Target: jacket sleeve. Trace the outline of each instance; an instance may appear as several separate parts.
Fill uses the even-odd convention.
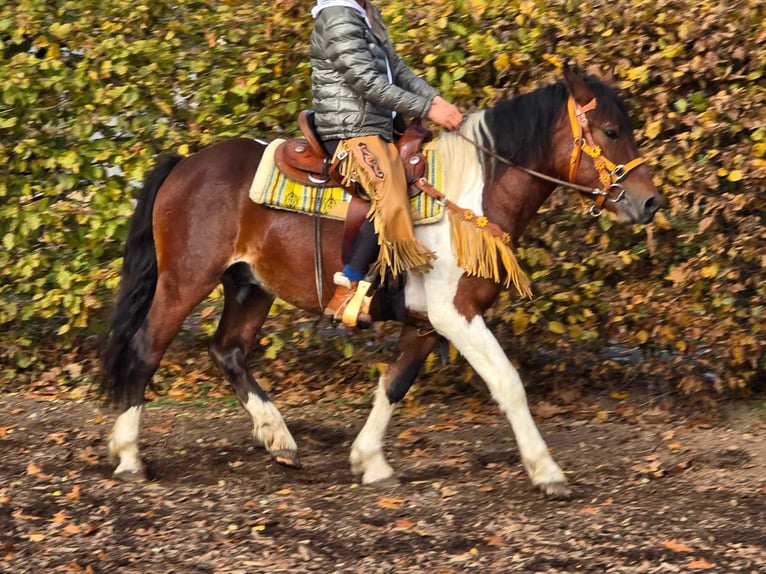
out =
[[[380,74],[376,68],[374,55],[370,52],[366,33],[367,26],[362,16],[351,8],[341,7],[332,7],[322,10],[315,25],[321,27],[321,34],[324,40],[327,58],[348,84],[359,96],[370,102],[383,108],[392,110],[404,115],[422,117],[427,115],[434,94],[429,97],[421,93],[412,92],[395,84],[390,84],[385,74]],[[394,66],[396,62],[389,62],[392,68],[392,76],[396,77]]]
[[[427,82],[417,75],[401,60],[396,52],[388,42],[386,48],[387,53],[392,72],[394,83],[406,91],[425,97],[430,101],[440,93],[434,88]]]

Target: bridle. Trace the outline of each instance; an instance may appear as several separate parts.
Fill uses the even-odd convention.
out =
[[[635,158],[626,164],[616,164],[603,156],[600,146],[596,145],[592,135],[586,113],[596,108],[597,103],[595,97],[582,107],[570,96],[567,103],[568,113],[574,141],[572,152],[570,158],[569,181],[574,180],[583,153],[592,158],[598,174],[600,182],[604,190],[598,189],[588,192],[595,196],[594,202],[588,210],[590,214],[597,217],[602,213],[604,204],[607,200],[616,204],[624,198],[626,189],[620,183],[632,169],[643,163],[644,159],[640,156]],[[613,192],[617,195],[612,198]]]
[[[584,106],[580,106],[570,95],[567,104],[568,114],[574,142],[570,160],[569,180],[563,180],[514,163],[468,137],[458,129],[455,133],[481,151],[500,162],[538,178],[575,190],[593,197],[593,203],[587,210],[595,218],[602,214],[605,202],[617,203],[623,200],[626,191],[620,182],[625,179],[630,171],[645,161],[640,156],[625,164],[616,164],[603,156],[600,146],[596,145],[590,129],[586,113],[595,109],[597,104],[595,97]],[[583,153],[592,158],[602,187],[594,189],[574,183],[575,178]]]

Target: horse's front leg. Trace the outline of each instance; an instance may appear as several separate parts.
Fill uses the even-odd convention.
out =
[[[570,493],[561,470],[552,457],[530,413],[523,384],[518,373],[509,360],[494,336],[486,326],[482,316],[477,314],[468,319],[460,313],[452,302],[443,300],[434,305],[429,300],[429,317],[434,327],[452,342],[486,383],[492,395],[506,415],[514,432],[523,464],[533,483],[550,498],[568,498]]]
[[[416,327],[404,325],[391,361],[388,365],[386,371],[380,376],[374,399],[372,410],[365,424],[353,444],[350,455],[350,460],[353,473],[362,475],[363,484],[379,483],[393,477],[393,470],[387,462],[383,453],[383,440],[387,427],[397,403],[402,400],[414,381],[425,359],[433,349],[440,337],[434,332],[420,333]]]

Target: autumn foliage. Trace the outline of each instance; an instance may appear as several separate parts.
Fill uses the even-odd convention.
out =
[[[763,4],[746,0],[636,0],[631,2],[463,0],[393,0],[379,2],[401,54],[448,98],[469,111],[556,79],[565,60],[604,71],[612,66],[633,118],[640,145],[669,204],[652,225],[624,229],[581,213],[577,200],[563,190],[556,193],[522,241],[520,255],[539,297],[525,303],[508,294],[494,312],[495,327],[505,342],[515,335],[523,346],[594,354],[607,343],[641,348],[647,358],[644,374],[662,376],[686,392],[752,391],[764,382],[766,306],[766,220],[766,30]],[[121,252],[136,186],[161,151],[188,153],[228,136],[278,137],[296,132],[296,112],[310,105],[308,43],[310,1],[91,2],[78,0],[52,5],[38,0],[20,0],[0,6],[0,241],[0,326],[0,362],[8,373],[43,372],[54,366],[37,349],[70,347],[100,330],[117,285]]]

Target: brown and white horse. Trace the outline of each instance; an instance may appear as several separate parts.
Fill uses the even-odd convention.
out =
[[[313,220],[309,216],[260,206],[248,199],[248,190],[266,146],[250,139],[228,139],[185,158],[174,156],[160,160],[144,182],[128,236],[116,310],[106,340],[100,389],[121,407],[109,441],[109,454],[116,465],[115,476],[125,479],[144,479],[145,471],[138,449],[139,427],[145,388],[187,315],[221,282],[224,290],[224,309],[209,352],[254,422],[253,434],[278,463],[299,466],[298,448],[282,417],[248,370],[247,361],[254,337],[266,319],[275,296],[316,314],[322,312],[313,278],[315,241]],[[584,195],[626,223],[648,223],[662,202],[646,165],[642,165],[626,111],[613,90],[603,82],[565,70],[564,81],[519,96],[469,116],[459,133],[446,133],[436,140],[443,170],[444,192],[452,201],[485,216],[508,233],[515,244],[535,213],[556,187],[556,180],[565,180],[579,189],[596,190]],[[530,413],[521,379],[481,316],[502,289],[495,281],[466,275],[456,262],[447,219],[415,229],[418,239],[438,255],[431,272],[409,275],[404,291],[408,310],[427,316],[434,330],[426,333],[405,323],[390,364],[380,378],[371,413],[351,448],[351,468],[366,484],[392,478],[393,472],[382,451],[384,435],[396,403],[403,399],[425,359],[442,336],[451,341],[483,379],[511,424],[523,462],[532,482],[550,497],[566,497],[569,493],[563,473],[551,455]],[[322,225],[321,257],[325,295],[331,293],[332,273],[341,267],[342,222],[326,220]]]

